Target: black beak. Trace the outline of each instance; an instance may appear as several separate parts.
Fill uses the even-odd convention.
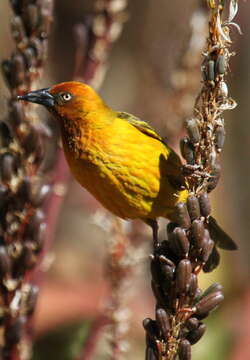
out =
[[[50,108],[54,106],[55,104],[55,100],[53,95],[49,93],[49,88],[46,88],[42,89],[30,92],[24,95],[20,96],[17,97],[18,100],[22,100],[34,103],[40,104],[48,108]]]

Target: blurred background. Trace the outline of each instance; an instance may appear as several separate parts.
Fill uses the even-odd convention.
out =
[[[107,103],[116,109],[130,112],[148,121],[178,150],[179,139],[183,134],[183,116],[191,114],[193,103],[201,85],[199,67],[203,58],[194,51],[187,54],[192,34],[192,22],[205,1],[164,1],[137,0],[129,2],[127,19],[120,39],[115,43],[109,58],[107,71],[101,93]],[[207,319],[208,329],[203,339],[193,347],[194,360],[226,360],[250,359],[250,311],[249,262],[250,248],[248,234],[250,221],[249,160],[250,138],[250,70],[250,30],[249,26],[250,2],[240,2],[240,8],[236,20],[240,25],[244,36],[232,28],[233,49],[237,52],[231,63],[231,70],[228,76],[230,94],[238,102],[238,108],[225,114],[227,135],[225,148],[222,154],[222,177],[219,185],[212,194],[214,216],[239,245],[239,251],[232,253],[221,252],[222,258],[220,267],[210,274],[201,274],[201,287],[205,288],[217,280],[223,285],[225,292],[224,304]],[[90,324],[104,304],[107,290],[104,268],[108,232],[101,226],[99,219],[106,216],[97,202],[72,179],[70,179],[57,226],[50,257],[46,261],[50,265],[43,282],[35,320],[36,343],[33,360],[53,359],[68,360],[73,359],[81,342],[86,337]],[[75,23],[83,22],[87,14],[93,11],[93,0],[85,1],[56,0],[55,5],[53,30],[51,38],[49,58],[41,86],[49,86],[57,82],[70,80],[73,75],[75,47],[72,28]],[[127,337],[130,345],[126,359],[143,359],[144,345],[144,333],[141,323],[144,318],[153,316],[154,304],[149,283],[148,260],[150,231],[139,223],[136,237],[147,240],[145,255],[138,263],[139,272],[131,284],[133,295],[129,301],[132,313],[132,325]],[[0,6],[0,38],[1,60],[9,56],[12,46],[9,25],[11,14],[8,2],[1,1]],[[0,107],[5,111],[8,91],[0,77]],[[103,338],[96,359],[103,360],[108,358],[107,342]],[[183,79],[182,68],[184,55],[189,57],[184,59],[189,65],[189,77]],[[202,22],[198,17],[196,31],[201,30],[201,35],[196,40],[202,39]]]

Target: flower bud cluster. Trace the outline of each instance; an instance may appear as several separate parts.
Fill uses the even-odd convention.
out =
[[[9,87],[13,95],[29,89],[32,83],[37,77],[39,75],[39,71],[47,55],[47,39],[50,29],[52,14],[53,0],[37,1],[23,1],[25,0],[15,1],[10,1],[14,14],[14,15],[11,21],[11,31],[12,37],[16,44],[16,51],[12,54],[11,58],[2,62],[2,71],[5,77],[6,83]]]
[[[225,24],[222,19],[225,2],[209,0],[208,4],[211,14],[207,47],[201,69],[203,81],[203,86],[196,100],[193,117],[187,120],[185,124],[187,135],[180,143],[181,153],[186,162],[183,166],[183,173],[189,194],[186,203],[179,202],[176,206],[170,222],[167,227],[167,239],[155,246],[151,261],[152,288],[156,301],[155,320],[147,318],[143,324],[146,331],[146,360],[153,360],[163,359],[174,360],[178,356],[180,360],[191,360],[191,346],[199,341],[205,332],[207,326],[202,322],[224,299],[221,285],[216,283],[203,292],[199,287],[198,277],[199,271],[210,272],[218,266],[220,259],[217,246],[230,250],[236,249],[236,245],[218,226],[216,222],[211,216],[211,208],[208,195],[217,185],[220,177],[220,168],[219,157],[225,141],[225,133],[223,111],[233,109],[236,105],[235,101],[229,97],[225,76],[228,71],[230,56],[229,47],[231,43],[228,26],[237,12],[237,1],[230,1],[230,18]]]
[[[191,359],[191,345],[195,344],[205,333],[206,325],[201,321],[213,311],[223,299],[222,286],[216,283],[203,292],[198,285],[198,275],[201,270],[210,271],[218,265],[219,257],[215,244],[211,238],[205,222],[209,217],[211,209],[207,193],[203,193],[198,197],[190,195],[186,203],[177,203],[175,211],[175,222],[170,222],[167,227],[167,240],[162,241],[155,250],[151,260],[152,288],[156,301],[155,320],[147,318],[143,323],[147,336],[147,360],[158,359],[160,354],[170,360],[172,355],[178,352],[180,360],[186,360]]]
[[[0,195],[1,199],[0,214],[1,218],[0,233],[0,276],[1,292],[0,296],[1,336],[0,357],[4,359],[11,358],[13,354],[21,351],[20,341],[25,338],[25,329],[34,310],[38,291],[37,286],[32,283],[32,271],[37,263],[43,247],[45,227],[45,217],[43,211],[43,205],[50,191],[50,187],[43,178],[42,166],[46,151],[46,142],[51,133],[50,129],[38,120],[29,106],[16,101],[16,96],[31,90],[40,75],[42,66],[47,54],[47,39],[52,18],[52,0],[38,1],[15,1],[10,1],[14,13],[11,22],[11,33],[16,47],[10,58],[2,62],[2,71],[11,95],[8,104],[8,117],[0,122]],[[20,352],[19,357],[23,358]]]

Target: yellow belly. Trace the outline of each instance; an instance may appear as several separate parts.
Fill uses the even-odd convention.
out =
[[[124,128],[118,132],[110,133],[104,138],[91,138],[92,143],[88,143],[88,148],[83,151],[84,156],[79,157],[73,156],[67,146],[64,144],[65,153],[70,167],[75,177],[81,185],[85,188],[106,208],[114,214],[125,219],[145,218],[169,217],[175,204],[179,201],[185,201],[187,195],[186,191],[177,191],[169,181],[169,176],[177,176],[180,171],[180,164],[177,155],[168,149],[163,143],[140,132],[135,129],[137,131],[135,140],[133,126]]]

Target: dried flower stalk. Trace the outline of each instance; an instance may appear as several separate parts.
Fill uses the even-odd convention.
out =
[[[167,101],[166,118],[171,119],[172,120],[164,124],[168,138],[173,142],[177,137],[179,140],[180,132],[183,128],[183,120],[192,112],[193,108],[192,102],[189,100],[196,96],[199,85],[200,78],[199,74],[200,64],[200,56],[201,52],[204,48],[207,29],[207,10],[203,2],[202,2],[193,13],[189,21],[190,33],[189,39],[183,52],[180,56],[180,60],[176,68],[172,70],[170,79],[171,89],[167,90],[166,97]]]
[[[105,301],[100,314],[93,322],[90,333],[85,343],[81,357],[78,359],[90,360],[95,358],[99,338],[103,336],[109,344],[108,357],[111,360],[126,359],[130,350],[130,345],[126,337],[130,327],[131,312],[128,306],[129,301],[134,292],[134,280],[139,269],[138,265],[145,256],[145,248],[141,246],[141,240],[136,239],[137,232],[135,228],[137,224],[131,229],[125,229],[121,220],[101,212],[95,214],[95,223],[108,233],[110,237],[107,239],[108,253],[105,263],[106,267],[105,276],[109,285],[109,295]]]
[[[121,223],[118,219],[112,223],[112,237],[109,241],[109,255],[106,263],[107,271],[106,271],[110,287],[110,298],[104,312],[108,314],[109,321],[110,341],[111,353],[110,360],[124,359],[129,347],[125,337],[129,329],[130,317],[130,311],[127,304],[131,294],[131,282],[135,275],[136,265],[137,264],[140,250],[132,245],[130,238],[124,234],[124,231],[121,226]]]
[[[233,109],[236,105],[235,101],[229,97],[225,77],[228,71],[230,58],[233,54],[229,49],[231,45],[230,32],[230,25],[234,25],[239,29],[232,21],[238,10],[237,1],[233,0],[229,1],[229,17],[226,22],[222,18],[224,11],[224,1],[208,0],[208,6],[210,10],[209,35],[202,65],[203,86],[195,103],[193,118],[186,121],[186,127],[188,136],[181,141],[181,152],[187,163],[183,168],[189,194],[187,204],[179,203],[175,210],[175,222],[170,222],[167,228],[168,240],[160,243],[155,247],[151,262],[152,287],[156,301],[156,320],[145,319],[143,324],[146,331],[146,360],[172,360],[179,356],[180,360],[191,360],[191,346],[200,340],[206,330],[206,326],[202,321],[224,299],[221,284],[214,284],[202,293],[198,285],[198,274],[202,269],[206,272],[212,271],[219,263],[220,257],[216,246],[233,251],[236,247],[232,240],[225,234],[219,232],[217,223],[211,216],[211,207],[209,201],[208,193],[216,187],[220,174],[219,158],[225,139],[224,121],[222,117],[223,111]]]
[[[126,20],[126,14],[127,0],[97,0],[95,4],[95,15],[83,24],[77,24],[74,29],[77,50],[75,58],[74,80],[82,81],[91,85],[96,89],[99,89],[103,80],[106,70],[106,62],[113,43],[117,40],[122,30],[124,21]],[[99,338],[103,332],[104,328],[109,326],[111,337],[111,359],[119,359],[121,354],[124,353],[122,344],[126,331],[123,330],[129,328],[124,324],[129,319],[120,319],[119,314],[126,312],[123,299],[123,290],[126,284],[134,264],[125,262],[128,257],[128,239],[123,235],[118,222],[112,217],[111,234],[111,238],[107,255],[106,264],[109,264],[107,273],[107,277],[110,284],[110,295],[107,306],[94,321],[84,345],[82,352],[78,358],[79,359],[89,360],[94,358],[95,353]]]
[[[124,21],[126,20],[126,14],[127,0],[96,0],[95,5],[95,15],[84,24],[78,24],[75,28],[75,32],[77,43],[76,59],[75,64],[74,79],[87,83],[97,89],[100,87],[105,74],[107,57],[111,48],[113,43],[117,40],[122,30]]]
[[[15,1],[10,1],[14,13],[11,22],[11,31],[16,47],[10,58],[2,62],[2,71],[10,92],[10,98],[8,102],[9,117],[0,123],[1,153],[0,157],[1,179],[0,189],[1,193],[1,212],[0,277],[1,291],[0,295],[1,321],[1,359],[30,359],[30,336],[31,332],[30,323],[37,297],[38,289],[32,282],[33,272],[43,245],[43,238],[45,227],[43,209],[43,204],[50,190],[50,186],[45,181],[43,168],[47,138],[51,135],[50,129],[38,119],[32,107],[16,102],[16,96],[33,89],[41,76],[43,66],[47,53],[47,42],[52,16],[53,0],[33,1]]]

